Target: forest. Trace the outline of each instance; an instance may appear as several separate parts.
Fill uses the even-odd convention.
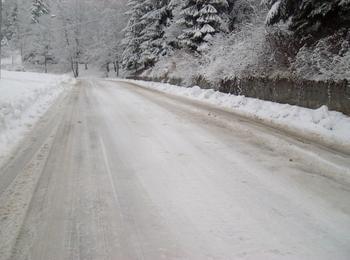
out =
[[[85,0],[12,0],[3,2],[2,21],[2,42],[3,56],[8,57],[16,55],[21,59],[19,68],[40,71],[63,72],[72,71],[77,78],[80,71],[92,66],[106,76],[114,72],[119,76],[181,79],[186,84],[191,84],[194,78],[204,79],[209,82],[216,82],[226,78],[241,77],[293,77],[311,80],[342,80],[350,78],[350,0],[176,0],[105,0],[101,1]]]

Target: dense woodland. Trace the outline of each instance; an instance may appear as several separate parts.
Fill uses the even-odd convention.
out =
[[[211,81],[215,81],[227,77],[247,75],[289,76],[321,80],[350,78],[350,0],[151,0],[56,0],[6,0],[3,4],[2,46],[5,51],[4,55],[19,53],[25,67],[39,70],[60,72],[71,71],[78,77],[80,70],[93,66],[106,74],[115,72],[124,76],[137,75],[160,78],[165,77],[181,78],[189,81],[194,77],[200,75]]]

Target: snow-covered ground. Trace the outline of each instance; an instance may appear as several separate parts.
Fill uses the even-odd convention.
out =
[[[55,75],[34,73],[2,71],[2,78],[0,81],[0,162],[6,154],[18,144],[25,134],[46,111],[54,101],[65,88],[63,82],[67,81],[71,78],[66,75]]]
[[[229,109],[240,115],[254,119],[277,127],[282,128],[302,136],[310,137],[321,141],[331,146],[341,148],[350,151],[350,117],[335,111],[329,111],[326,106],[314,110],[286,104],[282,104],[241,96],[226,94],[210,89],[202,89],[197,86],[187,88],[163,83],[129,80],[124,81],[129,82],[145,87],[175,95],[187,97],[193,99],[198,100]]]
[[[44,120],[39,129],[28,136],[34,143],[25,142],[14,156],[6,170],[0,174],[0,260],[17,259],[237,259],[325,259],[348,260],[350,255],[350,224],[349,181],[337,178],[350,172],[350,158],[313,144],[306,144],[250,121],[205,104],[200,106],[195,102],[160,93],[126,83],[91,79],[81,79],[77,88],[67,93],[69,98],[60,99],[47,115],[54,115],[54,123]],[[337,166],[328,169],[320,157]],[[310,159],[313,153],[319,153],[318,158]],[[7,176],[18,176],[12,182]]]

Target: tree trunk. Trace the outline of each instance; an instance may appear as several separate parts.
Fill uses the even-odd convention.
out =
[[[45,73],[48,73],[47,64],[47,57],[45,54],[44,61],[44,67]]]
[[[79,63],[77,62],[75,62],[75,71],[76,79],[79,75]]]
[[[49,50],[49,46],[47,45],[45,46],[44,61],[44,69],[45,73],[48,73],[47,63],[48,61]]]
[[[85,63],[85,70],[88,70],[88,63]]]
[[[109,65],[111,64],[109,63],[106,64],[106,69],[107,75],[105,76],[109,77],[110,69]]]
[[[119,62],[118,61],[114,61],[113,66],[114,64],[114,70],[118,78],[119,76]]]
[[[73,60],[71,58],[71,69],[74,77],[76,78],[77,77],[75,73],[74,64]]]
[[[73,74],[73,75],[76,79],[79,75],[79,63],[74,61],[71,57],[71,67]]]
[[[20,63],[21,67],[23,64],[23,54],[24,56],[23,47],[24,49],[23,44],[21,39],[20,48],[20,55],[21,59],[20,57],[21,61],[21,65]]]

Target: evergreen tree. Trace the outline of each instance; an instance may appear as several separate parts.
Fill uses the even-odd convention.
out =
[[[33,0],[31,10],[31,18],[33,23],[39,23],[39,19],[41,16],[49,14],[49,9],[46,3],[42,0]]]
[[[130,70],[137,70],[141,68],[142,64],[141,59],[140,61],[141,55],[141,50],[140,46],[142,42],[141,43],[141,38],[143,30],[146,26],[145,21],[143,18],[149,9],[150,6],[144,5],[145,0],[131,0],[127,3],[130,9],[125,13],[130,16],[127,26],[124,30],[125,36],[123,41],[124,51],[122,55],[122,64],[125,69]]]
[[[182,14],[182,20],[179,22],[182,23],[185,28],[183,31],[182,35],[179,36],[180,42],[183,46],[186,46],[194,50],[199,51],[205,50],[208,46],[208,43],[215,33],[222,31],[223,22],[223,18],[227,13],[229,9],[229,5],[227,0],[186,0],[183,7]]]
[[[333,33],[336,30],[343,27],[350,28],[350,0],[264,0],[265,3],[270,9],[266,22],[269,26],[280,21],[286,21],[291,18],[290,29],[303,39],[309,35],[320,37]]]
[[[170,17],[168,23],[166,27],[164,27],[164,39],[166,42],[168,49],[167,53],[169,53],[173,50],[179,48],[179,37],[182,33],[182,26],[179,26],[178,20],[179,21],[180,14],[182,11],[182,4],[183,4],[182,0],[169,0],[169,2],[167,6],[168,11],[169,9]]]
[[[158,59],[160,55],[165,55],[169,51],[169,47],[166,42],[166,39],[164,39],[164,29],[168,25],[172,15],[170,9],[168,8],[169,0],[146,0],[144,4],[147,8],[148,12],[142,17],[143,20],[146,25],[142,31],[140,39],[141,41],[140,45],[141,53],[141,61],[144,65],[144,67],[148,67],[153,65]]]
[[[158,59],[160,55],[164,55],[168,52],[168,47],[164,38],[164,29],[168,24],[169,20],[171,17],[171,10],[168,8],[169,0],[131,0],[128,4],[130,10],[126,13],[130,16],[128,24],[125,30],[125,38],[123,42],[124,46],[124,51],[122,57],[122,63],[125,68],[129,70],[137,70],[147,68],[153,65]]]

